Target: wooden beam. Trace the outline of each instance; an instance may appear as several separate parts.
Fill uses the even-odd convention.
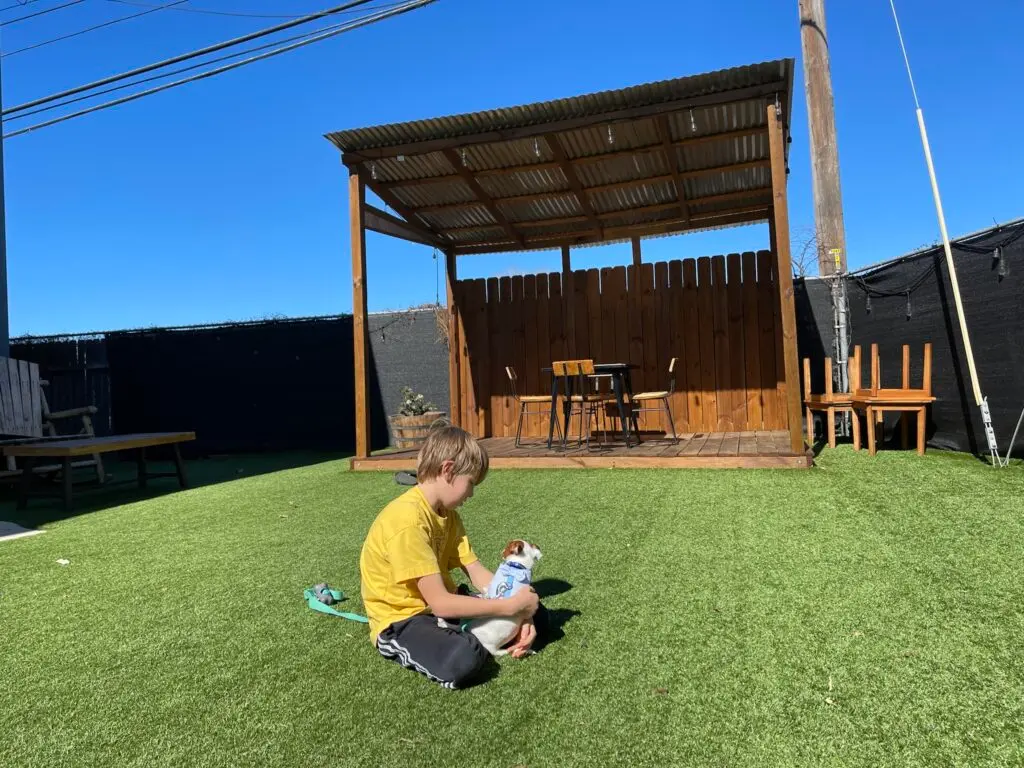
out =
[[[676,190],[676,195],[681,216],[685,219],[689,215],[683,181],[678,168],[678,158],[676,149],[672,142],[670,128],[667,116],[661,114],[656,121],[656,125],[663,147],[665,159],[670,171]]]
[[[523,164],[501,168],[473,169],[474,176],[479,179],[485,177],[509,175],[516,173],[558,169],[561,165],[555,161],[545,161],[536,163]],[[456,181],[463,178],[459,173],[451,173],[428,177],[409,179],[399,179],[379,182],[384,188],[389,189],[413,186],[419,186]]]
[[[557,136],[549,133],[544,136],[545,140],[568,182],[584,215],[592,222],[596,229],[600,232],[602,226],[577,174],[575,169],[569,160]]]
[[[368,334],[365,241],[365,230],[363,216],[365,201],[365,185],[357,170],[349,174],[349,195],[353,301],[353,332],[354,352],[356,457],[369,457],[371,450],[368,362]]]
[[[462,165],[460,158],[454,149],[445,149],[443,153],[450,163],[463,178],[467,184],[495,220],[513,240],[522,243],[524,238],[519,234],[499,209],[495,201],[482,187],[469,169]]]
[[[778,114],[774,104],[769,104],[767,108],[773,191],[773,216],[775,248],[775,262],[780,299],[784,370],[791,447],[794,452],[804,451],[800,389],[795,306],[790,248],[790,239],[786,182],[785,140],[783,135],[782,116]]]
[[[739,469],[807,469],[813,466],[813,457],[809,455],[798,456],[780,455],[693,456],[685,455],[643,456],[629,456],[601,455],[597,450],[591,455],[574,454],[561,456],[554,453],[544,456],[492,456],[488,465],[493,469],[514,469],[518,470],[539,469]],[[390,473],[403,470],[415,471],[417,464],[415,453],[410,456],[403,452],[399,457],[377,456],[366,459],[354,458],[350,461],[351,471],[384,471]]]
[[[754,187],[749,189],[694,198],[688,200],[688,207],[692,208],[703,204],[724,202],[738,199],[751,198],[766,198],[770,197],[772,190],[771,186],[765,187]]]
[[[441,239],[425,236],[418,227],[411,226],[405,221],[387,212],[369,204],[364,204],[364,225],[366,229],[415,243],[436,247],[443,247]]]
[[[749,101],[775,95],[787,87],[787,82],[780,80],[759,85],[637,107],[629,107],[596,115],[580,117],[502,130],[495,130],[455,137],[402,143],[386,147],[344,152],[342,161],[349,166],[370,160],[390,157],[418,155],[466,146],[509,141],[517,139],[537,137],[545,133],[575,130],[592,126],[646,118],[659,114],[683,111],[688,109]]]
[[[571,265],[571,254],[569,245],[563,245],[561,249],[562,261],[562,281],[563,319],[566,329],[569,358],[576,359],[575,317],[575,300],[574,277]]]
[[[457,280],[457,257],[453,250],[449,249],[445,251],[446,261],[446,290],[448,313],[449,381],[450,392],[449,397],[449,417],[452,423],[457,426],[462,426],[460,358],[459,353],[461,346],[459,334],[459,307],[457,306],[455,288]]]
[[[726,172],[734,172],[753,168],[770,166],[770,160],[766,158],[725,165],[685,171],[677,171],[675,175],[671,174],[658,175],[645,178],[627,180],[582,188],[585,193],[590,194],[609,191],[652,183],[659,183],[688,178],[694,178]],[[527,202],[558,197],[568,197],[576,194],[572,188],[565,190],[555,190],[503,197],[487,198],[494,203],[512,203]],[[441,204],[419,207],[415,211],[425,213],[464,208],[483,205],[480,200]]]
[[[767,130],[765,125],[680,139],[671,142],[672,146],[677,148],[765,134]],[[658,152],[663,150],[663,143],[658,143],[592,155],[577,157],[569,160],[574,166],[598,163],[617,158]],[[503,176],[512,174],[556,169],[562,167],[558,161],[541,161],[543,162],[522,164],[500,168],[478,169],[473,172],[477,179],[494,176]],[[410,179],[402,179],[377,182],[382,188],[389,189],[411,186],[418,186],[455,181],[462,178],[457,172],[430,177]]]
[[[432,229],[427,224],[417,217],[416,212],[402,203],[388,190],[382,188],[378,182],[372,179],[372,175],[366,167],[358,167],[356,170],[359,174],[363,184],[368,187],[383,201],[402,216],[409,227],[420,232],[425,237],[435,239],[441,239],[440,235]]]
[[[644,355],[644,332],[642,318],[642,304],[641,281],[642,254],[640,237],[635,235],[631,237],[632,269],[627,271],[628,278],[628,306],[627,310],[628,346],[628,363],[643,367]]]
[[[713,143],[720,141],[764,134],[767,130],[766,126],[755,126],[755,127],[685,138],[672,141],[671,145],[676,148]],[[573,158],[572,163],[577,164],[590,164],[620,157],[659,152],[665,148],[663,142],[659,141],[658,143],[604,153]]]
[[[635,224],[605,228],[606,235],[610,238],[626,237],[635,234],[642,237],[654,234],[664,234],[726,223],[743,223],[763,220],[767,217],[768,206],[763,204],[691,216],[688,220],[679,219]],[[687,226],[692,222],[694,226]]]
[[[689,223],[678,220],[661,221],[606,229],[603,240],[591,232],[582,232],[573,236],[555,235],[544,237],[527,238],[525,247],[512,242],[498,243],[468,243],[450,246],[460,255],[490,254],[534,250],[558,249],[565,245],[575,246],[628,239],[635,235],[642,237],[658,234],[675,234],[711,226],[731,226],[766,221],[768,216],[768,205],[757,205],[728,211],[691,216]]]
[[[688,207],[746,198],[755,199],[771,197],[771,186],[693,198],[687,201]],[[661,203],[598,213],[599,219],[609,219],[635,213],[649,213],[679,208],[678,203]],[[578,216],[561,217],[524,221],[518,221],[514,224],[518,229],[548,226],[558,224],[579,223],[588,221],[588,217],[580,215]],[[496,224],[474,224],[463,226],[444,228],[445,232],[476,230],[494,228]]]

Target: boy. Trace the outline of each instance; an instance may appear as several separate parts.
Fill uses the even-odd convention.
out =
[[[512,655],[523,655],[537,635],[531,619],[539,606],[537,594],[527,588],[506,599],[494,600],[458,594],[448,571],[459,566],[478,590],[485,593],[493,575],[474,554],[456,508],[473,495],[474,487],[486,477],[489,460],[486,451],[472,436],[457,427],[447,426],[432,429],[418,455],[417,485],[387,505],[371,526],[362,549],[360,564],[363,603],[369,620],[371,638],[380,654],[424,675],[447,688],[461,688],[471,681],[489,658],[489,653],[472,634],[438,626],[438,616],[458,625],[458,620],[485,617],[516,617],[524,622]]]

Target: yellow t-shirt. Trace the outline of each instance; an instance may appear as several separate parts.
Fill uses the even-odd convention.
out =
[[[448,591],[455,592],[455,586],[448,571],[458,567],[464,567],[478,560],[469,543],[462,521],[454,509],[443,515],[436,514],[417,485],[386,506],[372,524],[363,545],[360,559],[361,591],[373,643],[381,631],[391,624],[429,610],[416,585],[417,579],[440,572]]]

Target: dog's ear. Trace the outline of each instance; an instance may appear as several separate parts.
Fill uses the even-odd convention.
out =
[[[524,542],[521,540],[512,540],[506,546],[502,554],[503,559],[515,555],[522,555],[524,550]]]

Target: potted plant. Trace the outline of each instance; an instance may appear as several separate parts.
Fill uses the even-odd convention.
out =
[[[396,448],[416,448],[424,441],[432,424],[445,416],[443,411],[438,410],[434,404],[426,400],[423,394],[416,392],[407,386],[401,390],[402,401],[397,414],[390,417],[391,426]]]

